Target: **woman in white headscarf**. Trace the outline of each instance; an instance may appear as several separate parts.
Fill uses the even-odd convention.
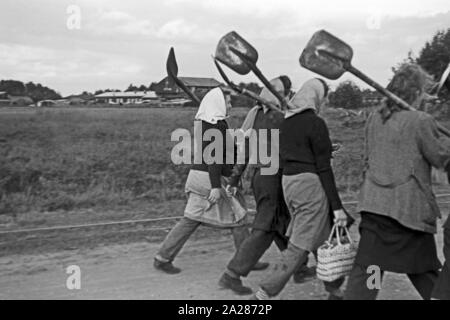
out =
[[[315,252],[329,236],[334,218],[334,222],[345,227],[347,223],[347,216],[343,210],[342,204],[338,194],[330,161],[333,149],[326,123],[317,115],[322,104],[326,99],[328,88],[325,82],[319,79],[311,79],[305,83],[289,103],[285,118],[281,126],[280,139],[280,153],[283,170],[282,184],[284,196],[291,216],[291,220],[287,233],[289,237],[288,247],[282,254],[282,260],[274,273],[263,282],[255,295],[256,299],[266,299],[276,296],[281,292],[295,270],[307,259],[309,252]],[[343,281],[339,280],[334,283],[325,283],[326,290],[330,293],[330,299],[342,298],[343,294],[339,289]],[[334,214],[330,216],[330,206]]]
[[[228,116],[228,111],[231,107],[230,96],[219,87],[209,91],[203,99],[195,118],[194,131],[201,129],[202,145],[194,145],[195,152],[201,152],[203,162],[193,165],[187,179],[185,189],[188,199],[183,218],[176,225],[167,236],[156,256],[154,262],[155,268],[170,274],[180,273],[180,269],[173,266],[172,262],[180,251],[188,239],[201,224],[224,228],[231,228],[237,249],[248,234],[245,201],[239,193],[233,196],[228,196],[223,187],[227,184],[226,180],[231,174],[233,164],[226,164],[227,153],[232,153],[233,159],[235,155],[234,144],[231,149],[227,150],[226,138],[228,126],[226,120]],[[213,151],[208,155],[207,151],[211,149],[211,145],[215,140],[209,141],[205,137],[209,134],[220,133],[223,159],[214,159],[218,150]]]

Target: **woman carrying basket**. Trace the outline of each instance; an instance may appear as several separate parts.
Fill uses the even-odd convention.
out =
[[[317,114],[328,93],[328,88],[325,82],[319,79],[311,79],[305,83],[289,103],[288,110],[281,126],[280,139],[280,153],[283,169],[282,183],[284,196],[291,215],[291,220],[288,230],[289,242],[288,247],[282,254],[282,260],[268,279],[262,283],[254,298],[260,300],[268,299],[277,295],[281,292],[297,267],[307,260],[309,252],[314,252],[327,240],[332,228],[333,221],[340,226],[347,226],[348,217],[344,211],[337,190],[331,165],[332,145],[326,123]],[[343,282],[342,278],[332,282],[325,283],[325,288],[330,294],[329,299],[341,299],[343,295],[340,288]],[[334,213],[330,215],[330,207]]]

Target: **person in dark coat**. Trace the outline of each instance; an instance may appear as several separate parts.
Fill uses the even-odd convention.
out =
[[[250,172],[252,188],[256,204],[256,215],[250,236],[245,239],[228,264],[227,269],[220,279],[218,284],[223,288],[230,289],[241,295],[251,294],[253,290],[242,285],[241,277],[246,277],[250,272],[255,264],[270,246],[274,242],[281,251],[286,249],[288,240],[285,234],[290,220],[289,212],[283,197],[281,182],[281,167],[273,174],[264,173],[264,168],[270,164],[263,164],[256,156],[259,148],[253,148],[248,145],[248,139],[245,147],[248,162],[250,157],[255,159],[257,163],[236,165],[230,180],[230,187],[235,189],[238,185],[242,174],[246,169]],[[252,141],[257,141],[259,145],[265,144],[268,152],[275,153],[278,157],[278,141],[274,142],[271,137],[271,130],[279,130],[285,114],[264,106],[256,105],[248,114],[241,129],[245,132],[250,129],[256,130],[252,133],[258,138]],[[274,88],[283,96],[288,97],[292,84],[287,76],[281,76],[270,81]],[[264,88],[260,96],[267,101],[278,104],[278,100],[268,89]],[[260,141],[259,129],[268,130],[267,139]]]
[[[365,140],[365,164],[364,181],[361,189],[358,210],[361,214],[359,247],[354,266],[349,278],[344,299],[353,300],[367,300],[376,299],[380,286],[367,286],[368,281],[372,274],[367,269],[372,266],[378,267],[381,281],[385,271],[406,274],[423,299],[430,299],[433,288],[441,265],[438,259],[434,236],[440,212],[431,186],[431,168],[448,168],[450,161],[450,136],[438,128],[436,121],[430,115],[423,112],[402,110],[388,100],[381,108],[370,115],[366,125]],[[429,76],[416,64],[405,64],[397,71],[387,88],[418,110],[424,102],[425,90]]]

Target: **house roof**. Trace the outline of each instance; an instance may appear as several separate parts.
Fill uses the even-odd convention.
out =
[[[179,77],[180,80],[184,82],[186,86],[197,87],[208,87],[206,88],[220,86],[221,84],[220,82],[213,78],[207,78],[187,77]]]

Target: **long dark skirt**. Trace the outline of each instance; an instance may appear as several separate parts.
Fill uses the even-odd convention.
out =
[[[290,221],[290,215],[284,199],[281,181],[282,177],[282,174],[272,175],[261,175],[260,169],[256,169],[252,181],[252,187],[256,204],[257,213],[252,226],[253,229],[271,232],[276,232],[279,236],[284,238]]]
[[[434,235],[432,234],[409,229],[390,217],[366,212],[361,213],[360,233],[361,237],[355,263],[364,266],[374,265],[379,266],[381,270],[398,273],[409,274],[419,274],[440,269],[441,265],[437,255],[437,250]]]

